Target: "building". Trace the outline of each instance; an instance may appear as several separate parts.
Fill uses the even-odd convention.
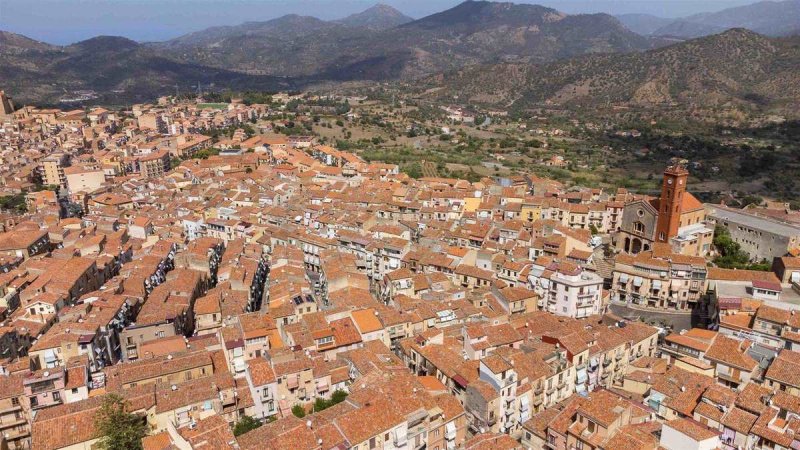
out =
[[[625,205],[619,232],[616,237],[616,249],[632,254],[652,249],[655,243],[669,244],[675,253],[693,256],[705,256],[709,251],[713,238],[713,230],[705,225],[706,215],[703,205],[690,193],[685,190],[689,174],[685,167],[678,165],[667,167],[664,173],[660,198],[638,199]]]
[[[535,292],[540,295],[541,300],[539,301],[541,309],[557,315],[580,318],[603,313],[603,278],[575,264],[567,262],[551,262],[545,266],[541,260],[548,260],[548,258],[540,258],[532,267],[529,277],[530,282]]]
[[[43,184],[55,186],[66,186],[67,181],[64,169],[69,165],[70,158],[67,154],[61,153],[54,153],[42,159],[39,164]]]
[[[168,150],[161,150],[161,151],[148,155],[144,156],[139,159],[139,169],[143,178],[158,178],[163,177],[170,167],[170,156]]]
[[[77,167],[68,167],[64,169],[66,185],[69,190],[70,194],[83,193],[90,193],[99,189],[105,182],[105,172],[101,169],[91,169],[75,166]]]
[[[775,219],[761,216],[740,210],[717,205],[706,204],[705,208],[710,221],[727,229],[732,239],[740,245],[742,250],[746,251],[753,261],[769,261],[787,255],[790,251],[800,247],[800,226]]]
[[[704,258],[671,253],[663,251],[663,246],[658,246],[655,251],[642,252],[636,255],[619,254],[616,258],[611,287],[612,301],[628,303],[647,308],[685,311],[693,308],[705,293],[707,272]]]

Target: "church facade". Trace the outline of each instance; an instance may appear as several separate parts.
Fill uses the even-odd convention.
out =
[[[665,169],[660,198],[643,198],[626,204],[623,210],[620,228],[616,238],[616,249],[631,254],[652,250],[656,243],[668,244],[674,253],[690,256],[707,256],[713,239],[713,230],[707,226],[704,205],[686,189],[689,174],[686,168],[680,165],[674,165]]]

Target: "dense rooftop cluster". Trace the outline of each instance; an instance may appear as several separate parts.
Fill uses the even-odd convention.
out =
[[[800,437],[800,322],[793,310],[800,284],[800,262],[792,224],[766,214],[743,213],[745,220],[710,210],[686,190],[686,171],[678,165],[667,168],[660,197],[578,188],[530,175],[484,179],[411,178],[392,164],[363,161],[358,155],[319,144],[314,137],[277,135],[263,118],[273,107],[235,102],[222,107],[164,100],[157,105],[135,105],[131,111],[23,109],[5,114],[0,134],[3,193],[23,198],[21,205],[4,211],[0,239],[0,438],[10,449],[87,449],[102,438],[96,418],[106,399],[120,395],[128,412],[141,415],[148,425],[143,449],[463,449],[568,448],[617,449],[796,448]],[[766,255],[775,257],[772,272],[710,268],[714,222],[752,235],[752,242],[774,233]],[[683,330],[652,326],[628,314],[696,318]],[[232,426],[248,418],[264,425],[235,436]],[[224,137],[209,131],[230,129]]]

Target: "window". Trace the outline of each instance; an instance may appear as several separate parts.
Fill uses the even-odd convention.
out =
[[[56,391],[52,394],[53,401],[59,402],[61,401],[60,392]]]

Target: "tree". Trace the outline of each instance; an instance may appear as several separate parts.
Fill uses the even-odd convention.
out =
[[[410,177],[416,179],[421,178],[423,175],[422,170],[422,166],[417,162],[413,162],[413,163],[404,168],[403,167],[403,172],[407,174]]]
[[[95,427],[100,437],[98,444],[100,449],[109,450],[131,450],[142,449],[142,439],[147,433],[147,425],[145,420],[141,415],[126,412],[127,403],[122,397],[116,394],[110,394],[104,400],[95,417]]]
[[[291,410],[293,415],[299,418],[301,418],[305,417],[306,413],[306,412],[305,408],[301,405],[297,404],[293,406]]]
[[[250,416],[245,415],[236,423],[233,429],[233,434],[238,437],[243,434],[256,429],[260,427],[262,423]]]
[[[334,404],[336,404],[340,403],[345,400],[348,395],[347,391],[341,390],[337,390],[332,393],[331,400]]]
[[[590,224],[589,227],[590,231],[593,236],[598,234],[599,230],[597,228],[594,224]]]
[[[738,269],[759,270],[766,271],[770,270],[770,266],[767,262],[757,263],[751,263],[750,256],[746,251],[742,250],[740,244],[733,240],[728,229],[721,225],[716,225],[714,233],[713,244],[719,255],[712,261],[719,267],[723,268]]]

